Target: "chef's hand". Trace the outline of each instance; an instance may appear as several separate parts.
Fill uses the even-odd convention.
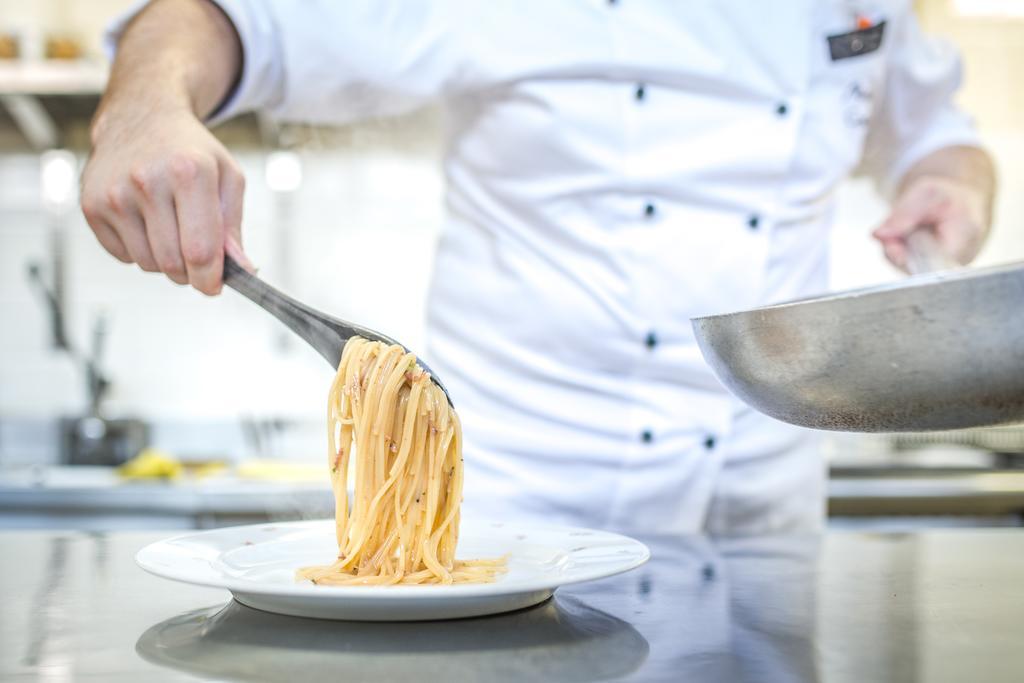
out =
[[[93,151],[83,172],[81,202],[84,215],[102,246],[121,261],[138,264],[144,271],[161,272],[178,284],[188,284],[209,295],[220,293],[225,249],[243,263],[247,262],[241,249],[241,226],[244,177],[235,160],[190,110],[152,112],[141,106],[133,110],[124,108],[106,112],[94,128]]]
[[[81,204],[84,215],[102,246],[121,261],[138,264],[145,271],[162,272],[178,284],[189,284],[210,296],[221,291],[224,254],[229,253],[244,266],[252,268],[240,245],[244,179],[239,166],[201,121],[222,101],[240,75],[242,56],[240,41],[230,20],[214,3],[203,0],[155,0],[132,21],[120,39],[109,82],[91,127],[93,149],[82,175]]]
[[[995,182],[993,165],[984,150],[967,147],[951,147],[937,151],[916,164],[906,175],[887,219],[872,234],[882,243],[887,259],[901,270],[907,271],[907,236],[918,230],[929,230],[933,232],[942,251],[955,262],[966,265],[978,254],[988,234]]]

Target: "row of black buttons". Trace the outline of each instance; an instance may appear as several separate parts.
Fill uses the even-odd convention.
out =
[[[643,102],[647,96],[647,87],[645,83],[642,82],[635,84],[634,95],[636,102]],[[781,101],[776,103],[774,111],[779,118],[787,116],[789,112],[789,106],[785,101]]]
[[[636,101],[643,101],[646,96],[646,85],[643,83],[637,83],[634,93]],[[787,115],[788,111],[788,105],[784,102],[778,102],[775,109],[777,115],[781,117]],[[606,0],[611,7],[617,5],[619,0]]]
[[[657,213],[657,208],[655,204],[648,202],[643,206],[643,216],[649,219],[653,218]],[[748,227],[752,230],[757,230],[760,226],[761,220],[759,214],[751,214],[746,221]]]
[[[640,102],[646,99],[647,92],[645,83],[637,83],[634,92],[635,99]],[[649,219],[653,218],[657,213],[657,207],[652,203],[649,202],[644,205],[643,212],[644,216]],[[747,224],[753,230],[759,229],[760,217],[755,214],[748,217]],[[776,113],[780,116],[785,116],[788,112],[788,106],[783,102],[776,105]],[[615,4],[615,0],[609,0],[610,4]]]
[[[636,83],[634,97],[637,102],[642,102],[646,99],[647,93],[646,83]],[[655,332],[651,331],[645,336],[644,343],[647,349],[654,350],[658,344],[658,338]],[[657,212],[656,206],[650,202],[644,205],[643,213],[646,218],[653,218]],[[749,217],[747,223],[750,229],[755,230],[759,227],[760,219],[756,214]],[[653,439],[653,432],[645,429],[641,434],[641,440],[645,443],[651,443]],[[787,113],[788,109],[785,103],[779,103],[776,108],[776,112],[779,116],[783,116]],[[715,442],[714,437],[710,436],[705,440],[705,447],[710,450],[714,448]],[[607,0],[611,6],[617,4],[617,0]]]
[[[653,431],[649,429],[646,429],[641,432],[640,436],[642,443],[652,443],[654,439]],[[708,450],[713,450],[717,443],[716,438],[712,435],[708,435],[704,441],[704,447]]]

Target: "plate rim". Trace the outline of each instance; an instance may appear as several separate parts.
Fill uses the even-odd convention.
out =
[[[511,585],[498,581],[491,583],[460,584],[447,586],[429,585],[397,586],[317,586],[305,583],[284,584],[249,582],[215,574],[212,565],[204,568],[212,573],[206,577],[192,577],[169,571],[147,560],[147,555],[158,551],[161,546],[201,536],[213,536],[229,531],[238,532],[246,529],[261,530],[270,527],[299,530],[332,522],[330,518],[321,519],[239,525],[187,532],[149,543],[135,553],[135,562],[144,571],[160,578],[187,584],[228,590],[232,593],[298,598],[329,595],[334,599],[341,597],[353,601],[375,601],[385,596],[389,601],[401,598],[408,600],[430,600],[442,596],[454,598],[482,598],[512,595],[538,591],[553,591],[561,587],[610,577],[633,570],[649,561],[651,555],[649,547],[643,542],[624,534],[585,527],[527,522],[499,522],[487,520],[469,523],[475,528],[513,528],[518,532],[532,529],[562,532],[567,534],[583,532],[635,546],[639,552],[638,556],[625,561],[611,569],[607,567],[582,571],[565,581],[549,575],[536,578],[529,582]]]

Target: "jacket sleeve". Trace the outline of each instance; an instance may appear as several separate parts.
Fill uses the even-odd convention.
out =
[[[892,35],[886,37],[893,42],[888,55],[882,94],[872,118],[859,171],[872,176],[885,196],[891,196],[904,175],[917,161],[942,148],[956,145],[981,146],[980,139],[971,119],[954,104],[954,97],[961,83],[961,63],[955,48],[947,42],[923,33],[912,12],[908,11],[894,23]]]
[[[370,117],[396,115],[410,110],[462,88],[466,70],[452,15],[452,3],[444,0],[304,0],[213,0],[235,25],[243,47],[243,67],[239,83],[209,119],[212,125],[243,112],[262,109],[281,119],[317,123],[345,123]],[[112,54],[122,30],[145,3],[141,3],[115,21],[107,31],[107,48]]]

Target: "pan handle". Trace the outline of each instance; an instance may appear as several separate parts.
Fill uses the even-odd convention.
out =
[[[906,240],[908,250],[907,259],[907,267],[910,274],[915,275],[956,268],[959,264],[957,263],[943,251],[934,231],[928,226],[923,226],[907,235]]]

